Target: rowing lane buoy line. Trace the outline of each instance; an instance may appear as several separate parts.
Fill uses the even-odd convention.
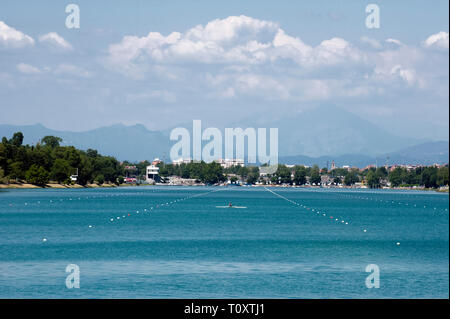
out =
[[[214,190],[198,194],[188,196],[181,198],[176,199],[168,202],[164,202],[160,204],[156,204],[147,208],[145,208],[142,210],[136,210],[136,211],[132,213],[128,213],[128,215],[124,215],[123,214],[122,219],[133,216],[133,215],[138,214],[141,212],[144,214],[149,214],[151,210],[152,211],[153,211],[158,208],[168,206],[174,204],[193,198],[206,195],[215,192],[224,190],[222,189],[217,189],[215,190]],[[109,218],[109,222],[114,222],[115,220],[119,220],[122,218],[119,216],[117,216],[116,219],[112,218]]]
[[[292,200],[269,189],[265,187],[264,188],[265,190],[284,200],[285,200],[295,205],[305,209],[308,211],[315,212],[315,213],[320,215],[321,211],[307,206]],[[330,215],[329,219],[344,225],[349,225],[349,221],[341,218],[337,218]],[[322,216],[327,216],[327,214],[322,211]],[[365,230],[364,228],[363,232],[367,232],[366,228]]]
[[[377,198],[373,198],[364,196],[360,196],[350,195],[343,193],[345,194],[339,194],[343,196],[344,197],[351,199],[358,199],[382,203],[395,204],[407,206],[411,207],[413,206],[417,208],[421,208],[421,205],[417,204],[401,202],[394,201],[386,199]],[[433,212],[437,212],[436,213],[440,211],[437,207],[433,207]],[[442,212],[448,212],[448,208],[444,208]],[[427,207],[425,204],[423,207],[425,210]],[[335,192],[334,194],[338,194],[338,193],[339,192]]]
[[[186,196],[182,198],[175,199],[171,201],[166,201],[160,204],[152,206],[148,208],[150,209],[144,208],[142,212],[145,213],[150,213],[150,211],[154,211],[156,208],[168,206],[172,204],[178,203],[189,199],[198,197],[206,195],[215,192],[225,190],[223,189],[215,189],[210,191],[192,195]],[[113,222],[130,217],[135,214],[139,214],[141,211],[137,210],[132,213],[125,213],[124,215],[118,216],[114,218],[109,218],[109,222]],[[91,198],[105,197],[113,197],[121,195],[119,194],[110,194],[112,195],[100,196],[91,196]],[[92,230],[95,225],[90,224],[86,226]],[[43,243],[47,242],[48,239],[44,237],[42,240]],[[53,200],[49,200],[50,203],[53,203]],[[79,197],[78,199],[80,200],[83,198]],[[27,201],[24,205],[28,205]],[[64,201],[61,198],[60,201]],[[11,203],[9,206],[13,206]],[[144,192],[143,194],[147,195]],[[73,199],[68,199],[71,200]]]
[[[76,197],[76,196],[72,198],[70,197],[59,198],[53,199],[48,199],[48,203],[50,204],[63,203],[63,202],[78,201],[90,199],[108,198],[121,196],[121,195],[126,193],[122,193],[120,194],[111,194],[99,195],[95,195]],[[44,203],[44,201],[40,200],[39,200],[35,202],[30,201],[22,203],[26,206],[29,206],[33,204],[35,204],[39,205]],[[146,192],[134,193],[132,194],[135,195],[146,195],[150,192],[154,194],[155,190],[150,190]],[[9,206],[12,207],[15,205],[21,205],[21,203],[15,203],[17,204],[10,203]],[[47,203],[47,199],[46,198],[45,203]]]

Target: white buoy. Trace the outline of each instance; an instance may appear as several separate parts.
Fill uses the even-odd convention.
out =
[[[365,229],[362,231],[367,232],[367,230]]]
[[[114,219],[112,218],[110,219],[111,223]]]
[[[400,242],[397,242],[396,245],[399,246],[400,244]]]
[[[45,242],[48,240],[45,238],[43,238],[42,241]]]
[[[87,226],[90,228],[92,228],[92,225]]]

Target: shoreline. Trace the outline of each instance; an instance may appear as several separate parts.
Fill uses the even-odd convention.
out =
[[[54,183],[47,184],[44,186],[40,186],[27,183],[11,183],[9,184],[0,184],[0,189],[73,189],[96,188],[107,188],[118,187],[117,185],[111,184],[105,184],[101,185],[93,184],[88,184],[84,186],[79,184],[69,185]]]
[[[9,184],[0,184],[0,190],[3,189],[78,189],[101,188],[137,187],[160,186],[206,186],[203,184],[196,185],[182,184],[177,185],[161,183],[156,184],[142,184],[138,185],[134,184],[122,184],[118,185],[114,184],[104,184],[100,185],[96,184],[88,184],[84,186],[79,184],[69,185],[55,183],[51,183],[44,186],[40,186],[27,183],[11,183]],[[315,186],[302,186],[280,185],[253,185],[245,186],[223,185],[216,185],[214,186],[224,187],[228,186],[237,187],[263,187],[267,186],[269,187],[292,188],[308,188],[317,189],[321,188],[334,189],[370,189],[365,187],[344,186],[332,187],[327,186],[323,187]],[[429,191],[433,191],[443,193],[449,193],[449,189],[435,189],[416,187],[394,187],[390,188],[381,188],[379,189],[400,190],[408,190]]]

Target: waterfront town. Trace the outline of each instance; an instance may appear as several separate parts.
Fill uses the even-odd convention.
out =
[[[46,136],[36,145],[23,145],[23,133],[17,132],[9,139],[3,136],[0,146],[0,188],[39,187],[105,187],[137,185],[191,185],[252,186],[321,187],[434,189],[448,191],[449,179],[448,164],[420,165],[371,165],[361,168],[345,165],[339,166],[333,161],[322,168],[317,165],[308,166],[301,163],[294,165],[279,164],[275,166],[258,165],[247,165],[243,159],[219,159],[208,163],[194,161],[190,158],[179,158],[171,162],[165,162],[156,157],[152,162],[146,161],[135,163],[125,161],[121,162],[111,156],[105,156],[92,149],[80,150],[72,146],[60,146],[61,138],[53,136]]]
[[[316,164],[312,167],[305,165],[286,165],[280,164],[273,174],[266,173],[263,166],[246,166],[244,159],[219,159],[213,162],[218,169],[219,164],[224,178],[216,180],[206,181],[199,176],[188,176],[182,169],[188,170],[189,165],[202,165],[202,163],[195,163],[189,158],[180,158],[167,165],[156,157],[151,163],[141,161],[140,166],[145,165],[145,175],[142,175],[139,165],[125,165],[124,169],[127,175],[124,179],[124,183],[129,184],[184,185],[197,185],[214,184],[221,185],[254,186],[269,185],[273,186],[324,187],[381,188],[399,187],[416,189],[435,188],[442,190],[448,190],[448,164],[435,164],[430,166],[414,165],[386,165],[382,166],[370,165],[363,168],[353,167],[346,165],[339,167],[332,161],[330,167],[319,168]],[[437,172],[434,176],[432,172]]]

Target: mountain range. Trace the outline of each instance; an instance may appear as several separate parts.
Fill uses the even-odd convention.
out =
[[[322,167],[333,161],[339,166],[346,165],[361,167],[371,164],[384,165],[387,161],[391,164],[421,164],[448,163],[449,145],[448,141],[428,141],[420,139],[396,136],[365,120],[342,109],[334,107],[320,107],[305,112],[292,114],[291,116],[271,119],[270,122],[260,120],[256,117],[249,120],[233,123],[227,127],[255,127],[276,127],[280,130],[278,134],[279,148],[279,162],[287,164],[301,163],[307,165],[318,164]],[[153,131],[140,124],[129,126],[118,124],[81,132],[51,130],[40,124],[28,125],[16,125],[0,124],[0,136],[11,137],[14,132],[21,131],[24,135],[24,144],[36,144],[43,137],[47,135],[59,136],[63,139],[62,145],[72,145],[81,149],[97,149],[101,154],[114,156],[120,160],[126,160],[134,162],[145,160],[151,160],[156,157],[168,161],[170,149],[175,142],[169,140],[170,130]],[[192,123],[188,123],[184,126],[191,132]],[[202,122],[202,129],[213,125],[206,125]],[[224,127],[215,126],[220,129]]]
[[[370,165],[381,166],[387,164],[391,165],[393,164],[400,165],[404,164],[419,165],[445,164],[449,162],[449,143],[445,141],[439,141],[435,142],[429,142],[423,143],[409,147],[393,152],[383,154],[376,156],[369,156],[357,154],[346,154],[335,156],[322,156],[318,157],[298,156],[283,156],[279,157],[279,162],[285,164],[303,164],[309,166],[316,164],[321,167],[330,167],[333,160],[338,168],[347,165],[354,167],[364,167]]]

